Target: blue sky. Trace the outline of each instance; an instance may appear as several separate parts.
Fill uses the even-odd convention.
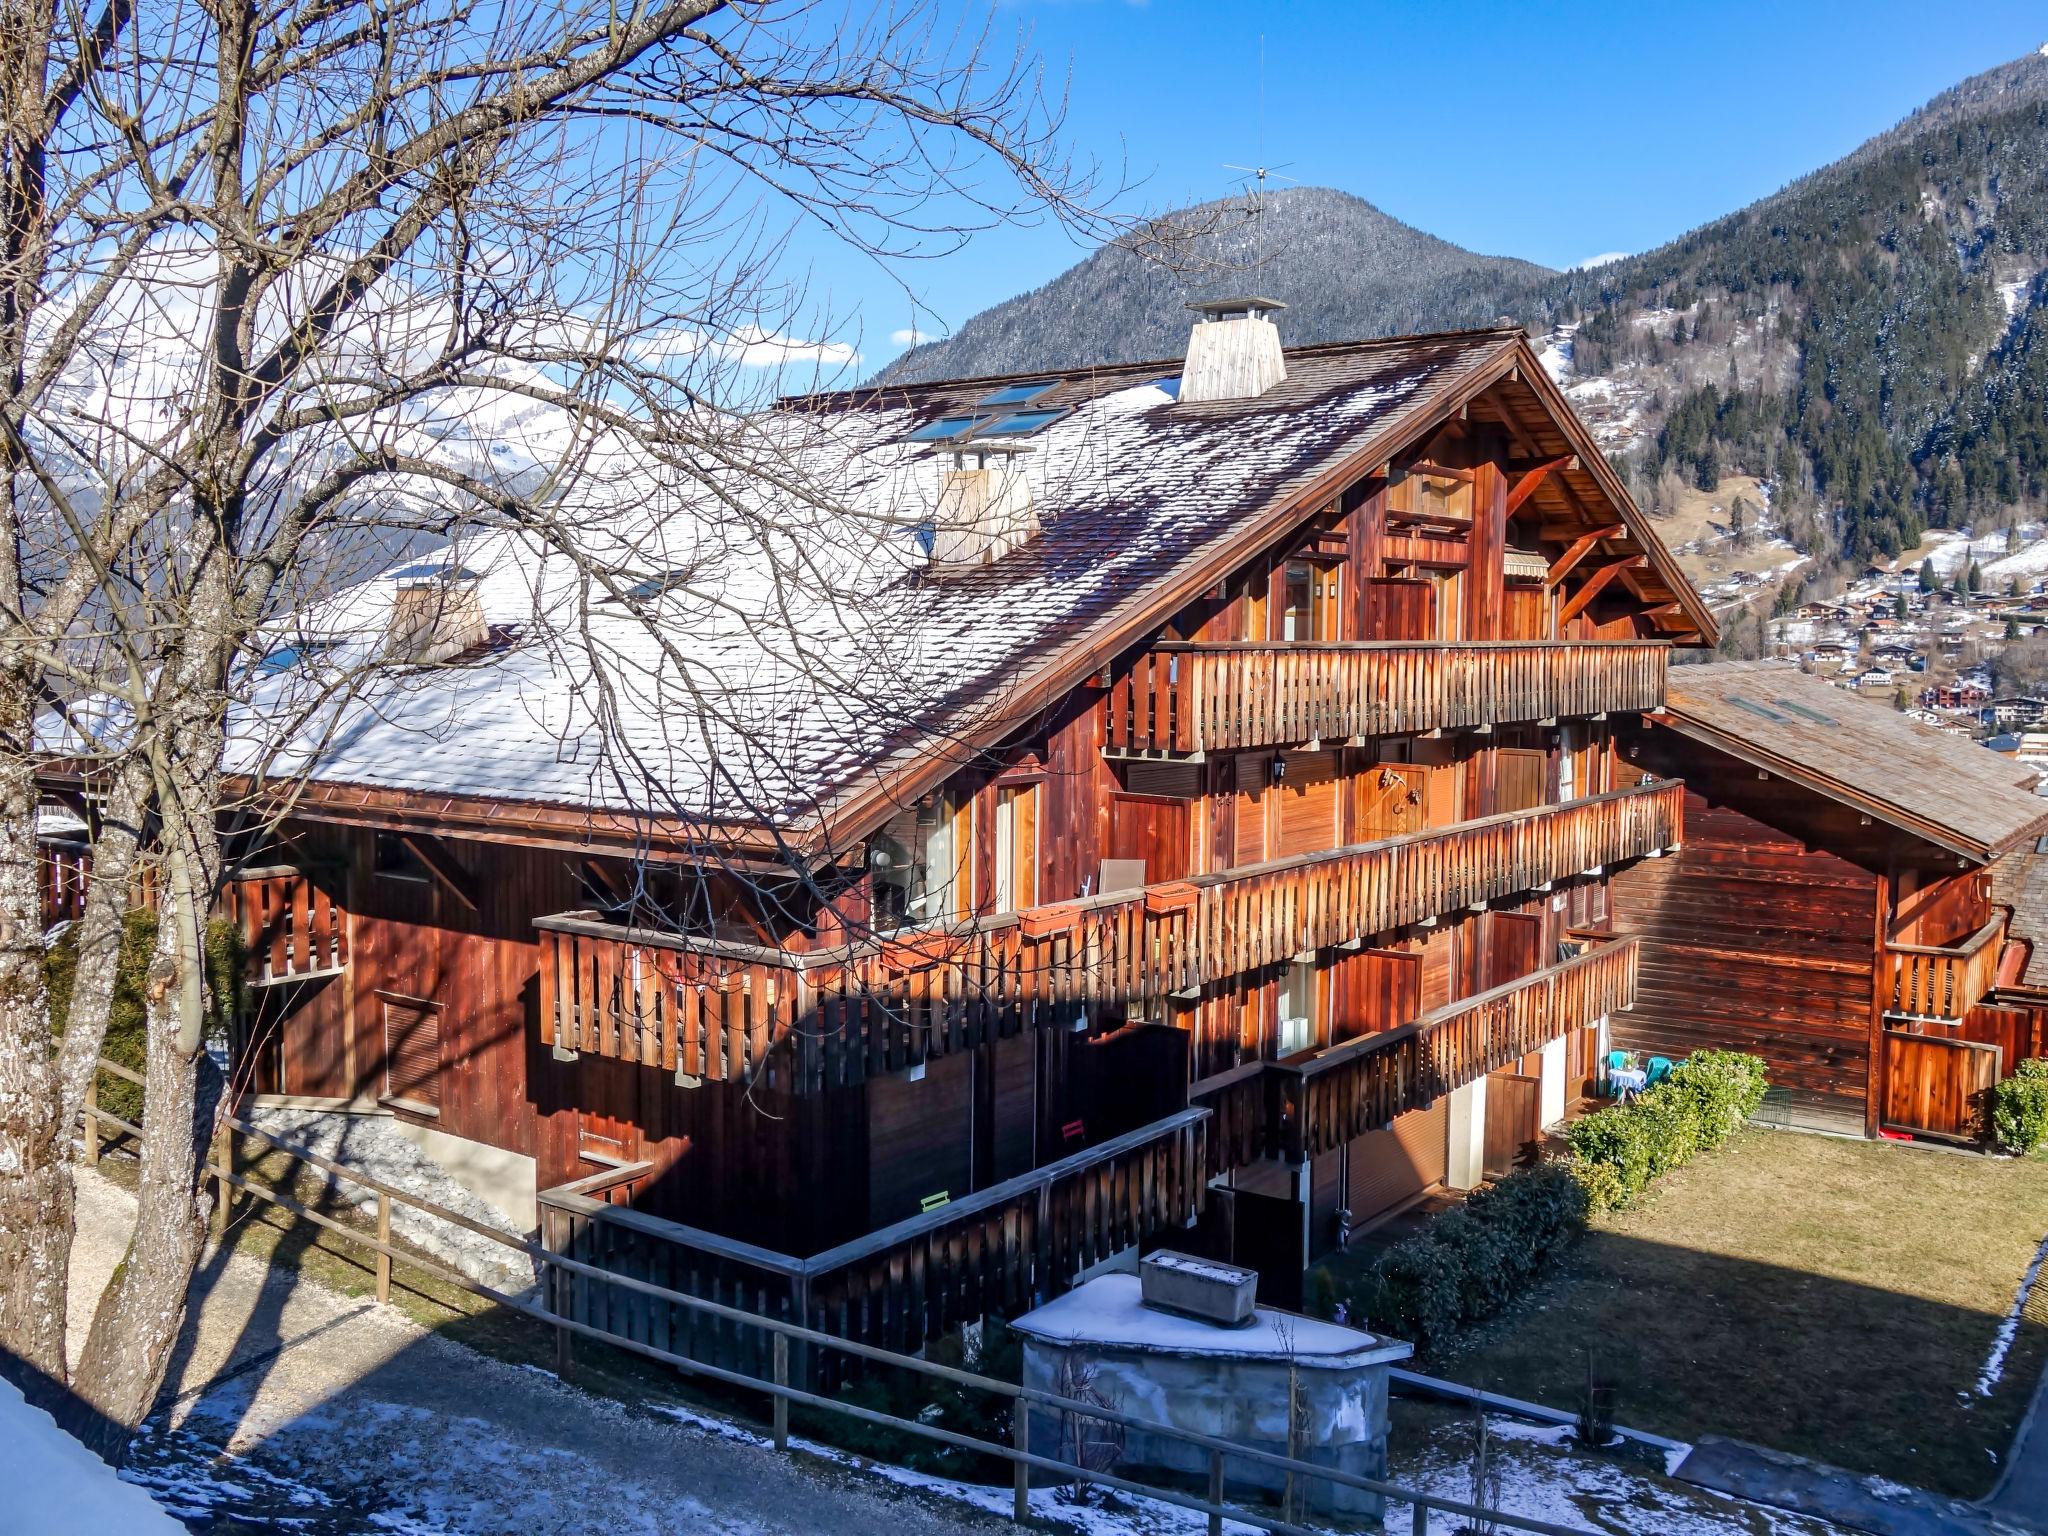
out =
[[[1862,0],[1855,4],[1339,3],[1335,0],[1148,0],[1002,0],[997,26],[1026,29],[1056,78],[1071,70],[1069,138],[1142,182],[1127,206],[1158,209],[1226,194],[1242,180],[1224,163],[1253,164],[1260,148],[1258,41],[1265,35],[1264,160],[1303,182],[1350,190],[1414,225],[1470,248],[1564,266],[1604,252],[1644,250],[1768,192],[1847,151],[1955,81],[2039,47],[2048,37],[2048,9],[1997,0],[1938,5]],[[1003,230],[977,236],[964,252],[900,267],[893,278],[825,249],[812,252],[811,293],[839,314],[867,372],[902,348],[890,335],[908,328],[942,332],[984,307],[1049,279],[1084,253],[1059,229]]]

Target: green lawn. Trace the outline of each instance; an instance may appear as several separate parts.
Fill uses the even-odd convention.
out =
[[[1418,1363],[1427,1370],[1490,1389],[1571,1409],[1583,1392],[1590,1346],[1600,1378],[1617,1389],[1617,1421],[1686,1439],[1717,1432],[1958,1495],[1977,1496],[1989,1488],[2048,1354],[2048,1284],[2038,1287],[1995,1390],[1981,1398],[1974,1389],[2020,1279],[2048,1226],[2048,1160],[2017,1162],[1753,1129],[1659,1184],[1641,1210],[1598,1219],[1590,1232],[1523,1301]]]

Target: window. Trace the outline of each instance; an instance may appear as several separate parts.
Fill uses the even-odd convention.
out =
[[[1052,389],[1060,381],[1056,380],[1039,380],[1010,385],[992,392],[975,403],[980,407],[1020,405],[1037,398]]]
[[[1284,641],[1305,641],[1314,638],[1312,605],[1315,573],[1308,562],[1299,560],[1286,561],[1283,572],[1283,606],[1280,616],[1282,633],[1277,637]]]
[[[1016,911],[1035,905],[1038,846],[1037,823],[1038,785],[999,787],[996,794],[993,909],[998,912]]]
[[[986,437],[1029,435],[1042,429],[1066,414],[1063,409],[1043,409],[1006,413],[980,429],[979,436]]]
[[[399,834],[380,831],[374,834],[373,872],[379,877],[425,883],[431,881],[431,873],[413,849]]]
[[[965,858],[970,847],[971,804],[954,791],[943,791],[899,812],[869,844],[869,864],[874,886],[875,920],[878,927],[934,922],[961,916],[967,906]]]
[[[907,440],[913,442],[941,442],[964,438],[991,418],[986,415],[957,415],[942,417],[910,433]]]
[[[685,582],[694,573],[688,569],[675,569],[649,575],[635,581],[620,592],[616,599],[608,595],[599,600],[603,601],[621,601],[629,603],[648,600],[662,595]]]
[[[1297,960],[1288,966],[1282,977],[1279,994],[1276,1045],[1278,1054],[1283,1057],[1312,1048],[1316,1043],[1316,1029],[1318,972],[1313,960]]]
[[[386,997],[382,1000],[385,1047],[385,1098],[419,1112],[438,1114],[440,1109],[440,1073],[439,1007],[418,999]]]

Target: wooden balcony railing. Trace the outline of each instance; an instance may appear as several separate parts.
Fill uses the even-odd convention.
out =
[[[1993,987],[2006,924],[2004,913],[1999,913],[1959,946],[1940,947],[1889,944],[1887,951],[1892,972],[1892,995],[1888,1012],[1901,1017],[1960,1021]]]
[[[303,871],[287,865],[241,871],[226,887],[222,905],[224,913],[240,930],[247,955],[248,985],[260,987],[339,973],[347,964],[347,918],[323,886]]]
[[[1162,644],[1146,652],[1106,696],[1106,745],[1112,750],[1185,754],[1319,740],[1329,743],[1359,737],[1660,708],[1664,701],[1668,648],[1666,642],[1499,641],[1462,643]]]
[[[1044,1023],[1070,1022],[1084,1004],[1157,998],[1281,963],[1297,954],[1373,935],[1676,845],[1682,826],[1682,786],[1660,780],[1602,795],[1175,882],[809,953],[625,928],[582,913],[543,918],[543,1041],[700,1078],[735,1080],[761,1072],[799,1093],[853,1083]]]
[[[1269,1155],[1295,1162],[1333,1150],[1570,1033],[1634,1005],[1639,941],[1631,938],[1606,943],[1579,956],[1431,1012],[1407,1024],[1342,1043],[1302,1062],[1250,1064],[1196,1086],[1194,1099],[1217,1116],[1210,1142],[1213,1174]]]
[[[62,921],[76,921],[84,915],[92,867],[92,851],[87,843],[45,839],[38,843],[38,862],[43,924],[45,928]]]
[[[1190,1224],[1201,1210],[1206,1188],[1208,1111],[1195,1107],[808,1258],[780,1253],[607,1203],[571,1185],[540,1192],[543,1243],[550,1251],[717,1302],[888,1349],[911,1352],[942,1332],[993,1312],[1013,1316],[1065,1291],[1080,1272],[1119,1251]],[[768,1343],[759,1330],[578,1275],[556,1274],[549,1305],[559,1315],[732,1370],[765,1377],[771,1372]],[[842,1357],[819,1361],[819,1387],[828,1391]]]

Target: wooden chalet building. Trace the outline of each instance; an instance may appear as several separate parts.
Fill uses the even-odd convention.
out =
[[[735,740],[706,755],[693,726],[658,737],[657,661],[620,698],[639,779],[564,727],[575,667],[516,642],[533,598],[515,549],[467,543],[447,568],[366,587],[359,623],[402,622],[406,592],[442,581],[479,643],[332,730],[285,833],[234,888],[254,949],[260,1003],[240,1048],[262,1094],[394,1118],[459,1174],[560,1247],[893,1345],[1057,1292],[1084,1270],[1164,1239],[1255,1259],[1284,1297],[1308,1256],[1436,1183],[1465,1186],[1514,1161],[1594,1074],[1603,1021],[1635,1002],[1638,940],[1609,930],[1608,883],[1681,841],[1681,787],[1616,769],[1614,734],[1664,702],[1669,647],[1712,643],[1713,624],[1518,331],[1499,329],[1282,350],[1268,303],[1243,300],[1202,314],[1185,360],[883,388],[784,402],[780,418],[833,436],[850,486],[911,485],[930,505],[845,654],[871,659],[884,634],[890,718],[807,675],[765,690],[786,748],[766,770]],[[740,623],[730,635],[680,637],[755,685]],[[748,774],[766,814],[718,802],[718,777]],[[634,658],[633,614],[591,605]],[[660,620],[659,572],[640,606]]]
[[[1780,662],[1740,662],[1675,668],[1664,707],[1621,729],[1619,755],[1653,780],[1684,779],[1686,844],[1677,857],[1640,864],[1614,876],[1608,933],[1641,944],[1637,1007],[1613,1024],[1615,1045],[1675,1059],[1704,1046],[1753,1051],[1771,1062],[1769,1115],[1812,1128],[1976,1140],[1981,1134],[1982,1090],[2044,1047],[2040,1012],[2013,988],[2029,958],[2010,921],[2036,840],[2048,826],[2048,802],[2030,793],[2034,771]]]

